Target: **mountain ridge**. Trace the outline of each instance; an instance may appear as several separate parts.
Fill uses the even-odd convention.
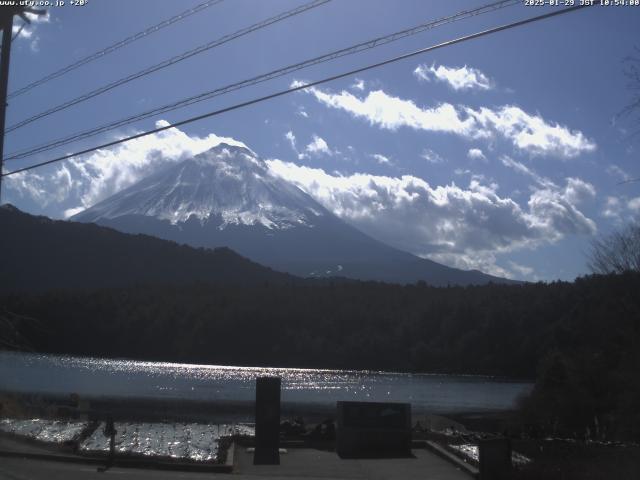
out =
[[[391,247],[367,235],[338,217],[292,183],[270,172],[265,162],[246,148],[221,144],[207,151],[154,173],[126,189],[71,217],[73,221],[94,222],[128,233],[142,233],[197,247],[212,248],[226,246],[263,265],[301,277],[322,277],[338,275],[353,279],[403,283],[423,281],[436,286],[516,282],[482,273],[476,270],[465,271],[446,266]]]
[[[288,284],[300,280],[288,274],[274,271],[242,257],[228,248],[211,250],[199,249],[146,235],[130,235],[104,226],[51,219],[47,217],[30,215],[11,205],[1,205],[0,210],[0,251],[0,291],[41,291],[55,289],[87,289],[121,287],[139,285],[182,285],[200,282],[224,285]]]

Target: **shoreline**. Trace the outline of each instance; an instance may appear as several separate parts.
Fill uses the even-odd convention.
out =
[[[0,415],[17,410],[21,416],[49,418],[85,418],[91,420],[97,420],[111,416],[116,420],[127,421],[164,421],[209,423],[252,423],[255,415],[255,400],[245,400],[231,401],[227,400],[213,401],[194,399],[106,396],[81,396],[74,400],[70,395],[0,391],[0,402],[10,407],[0,409]],[[282,401],[281,406],[281,421],[303,418],[306,423],[318,423],[328,419],[336,419],[336,402],[294,402]],[[449,417],[454,420],[481,417],[503,417],[510,414],[514,409],[485,409],[474,407],[453,409],[418,407],[412,405],[412,416],[414,421],[432,414]]]
[[[0,354],[14,354],[53,357],[60,359],[75,360],[91,360],[113,362],[134,362],[142,364],[152,364],[160,366],[174,366],[231,370],[282,370],[302,372],[335,373],[371,375],[404,375],[434,377],[455,377],[475,379],[486,379],[501,383],[534,384],[536,378],[514,376],[492,373],[461,373],[453,371],[429,372],[408,370],[404,371],[394,370],[339,368],[315,367],[308,366],[302,367],[294,366],[258,365],[222,365],[158,359],[148,359],[133,357],[116,357],[81,355],[77,354],[41,351],[28,351],[12,350],[0,348]]]

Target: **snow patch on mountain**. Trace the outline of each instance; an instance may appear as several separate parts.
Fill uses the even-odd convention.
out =
[[[223,143],[194,157],[160,171],[75,216],[73,220],[96,222],[101,219],[112,219],[127,215],[142,215],[168,221],[175,225],[195,218],[203,224],[210,222],[218,222],[217,228],[223,229],[230,225],[261,225],[269,229],[286,229],[297,225],[313,226],[314,218],[326,214],[325,209],[296,186],[271,173],[266,163],[248,148]]]

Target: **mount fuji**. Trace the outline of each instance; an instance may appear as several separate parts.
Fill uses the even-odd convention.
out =
[[[265,162],[249,149],[223,143],[205,152],[161,170],[72,217],[72,221],[97,223],[128,233],[142,233],[193,246],[210,248],[227,246],[252,260],[278,270],[304,277],[337,276],[363,280],[374,280],[398,283],[413,283],[421,280],[433,285],[501,283],[509,281],[474,270],[466,271],[448,267],[394,248],[373,239],[337,217],[296,186],[270,172]]]

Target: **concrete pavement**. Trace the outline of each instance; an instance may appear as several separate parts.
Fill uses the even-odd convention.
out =
[[[16,458],[3,458],[0,467],[0,480],[29,480],[44,479],[48,480],[103,479],[110,476],[124,480],[144,480],[148,479],[171,480],[179,479],[192,480],[203,478],[225,478],[235,480],[258,480],[263,478],[289,480],[293,478],[303,478],[327,480],[371,479],[376,480],[408,480],[429,478],[431,480],[468,480],[472,477],[427,450],[417,449],[413,451],[414,458],[380,459],[341,459],[333,452],[309,449],[294,448],[281,455],[281,466],[253,466],[252,461],[252,454],[247,452],[245,448],[237,446],[234,457],[234,470],[232,474],[185,472],[132,468],[113,468],[104,473],[98,473],[95,466],[89,465]]]
[[[164,480],[194,480],[215,478],[219,474],[169,471],[150,469],[116,468],[110,469],[103,473],[99,473],[95,465],[14,458],[2,458],[0,465],[0,480],[72,480],[89,479],[104,480],[110,477],[125,480],[149,480],[153,479]],[[226,474],[220,474],[223,478]]]
[[[472,477],[457,468],[429,451],[422,449],[413,450],[414,458],[370,459],[341,459],[333,452],[309,449],[289,449],[286,454],[281,455],[281,466],[253,466],[252,461],[252,455],[246,452],[245,448],[236,448],[234,473],[247,478],[280,478],[284,479],[299,478],[310,478],[327,480],[360,479],[391,480],[408,480],[429,478],[431,480],[468,480]]]

